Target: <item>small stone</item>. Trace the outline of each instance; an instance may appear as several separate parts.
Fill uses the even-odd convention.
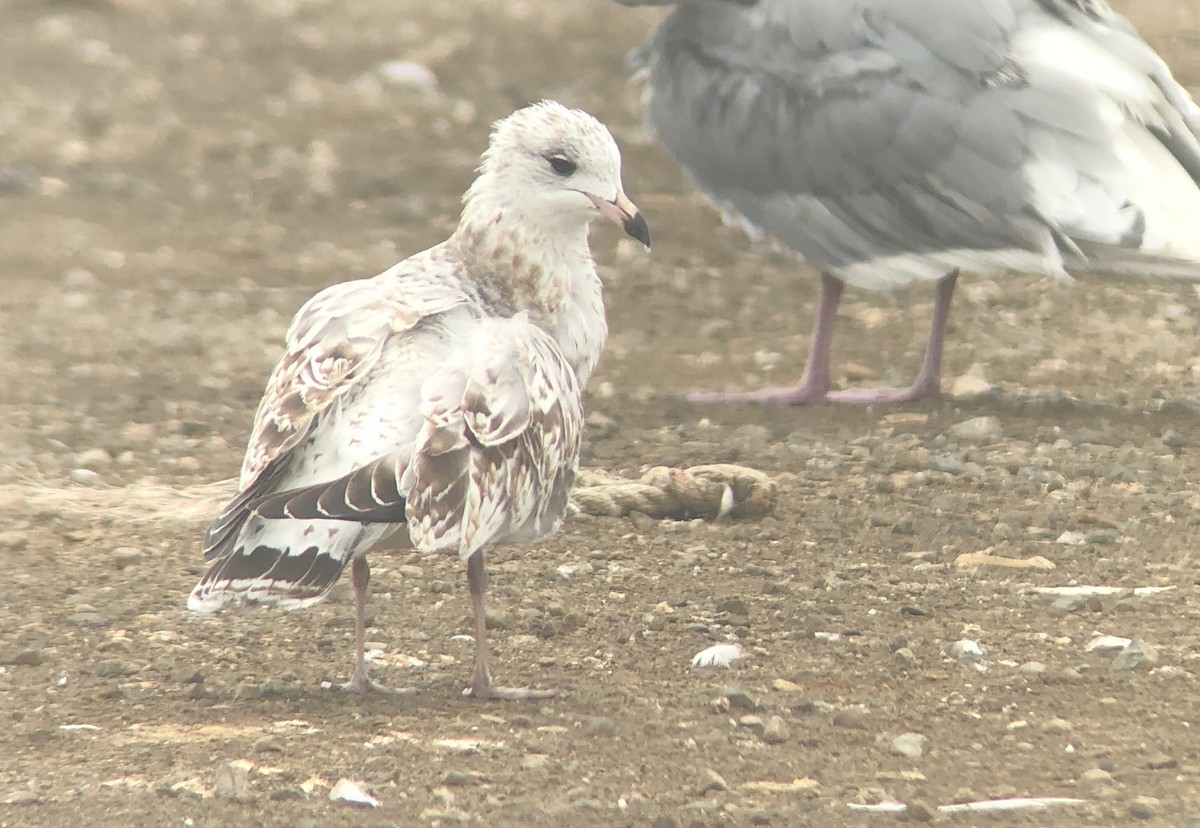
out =
[[[863,711],[853,708],[836,711],[832,718],[832,723],[836,726],[850,729],[865,730],[869,729],[869,723],[867,715]]]
[[[935,820],[939,814],[937,810],[928,803],[922,800],[912,800],[906,804],[906,808],[905,813],[910,820],[917,822],[931,822]]]
[[[549,761],[549,756],[545,754],[532,753],[525,756],[521,762],[521,767],[526,770],[537,770],[547,768]]]
[[[284,787],[273,790],[269,795],[269,800],[277,802],[304,799],[305,795],[303,791],[297,787]]]
[[[726,699],[731,707],[749,711],[753,711],[758,709],[758,702],[739,686],[735,685],[729,685],[721,688],[720,695]]]
[[[5,660],[6,663],[17,666],[38,666],[42,664],[46,661],[46,656],[43,650],[28,649],[19,652]]]
[[[695,793],[699,796],[703,796],[712,791],[724,792],[728,790],[728,785],[725,779],[717,772],[711,769],[706,769],[705,774],[705,778],[697,787]]]
[[[12,530],[0,532],[0,551],[6,551],[19,552],[24,550],[28,547],[29,541],[27,533],[19,531]]]
[[[1069,721],[1061,718],[1055,718],[1047,721],[1043,725],[1043,729],[1052,732],[1066,733],[1072,731],[1073,727]]]
[[[653,819],[650,824],[650,828],[679,828],[679,823],[672,815],[662,814]]]
[[[785,679],[775,679],[771,684],[771,688],[776,691],[790,693],[802,691],[801,685]]]
[[[763,741],[772,744],[780,744],[786,742],[790,735],[788,727],[785,721],[779,716],[771,716],[767,721],[762,731],[761,737]]]
[[[975,442],[990,442],[1000,439],[1003,434],[1000,420],[993,416],[981,416],[962,421],[950,427],[947,433],[953,438]]]
[[[1112,774],[1102,768],[1094,767],[1083,772],[1080,776],[1079,783],[1089,786],[1095,786],[1109,784],[1112,780]]]
[[[1034,661],[1030,661],[1021,664],[1018,668],[1018,672],[1027,676],[1040,676],[1046,672],[1046,665],[1040,662]]]
[[[760,716],[748,714],[738,718],[738,724],[742,727],[749,729],[757,733],[761,734],[764,727],[764,721]]]
[[[1170,769],[1177,768],[1179,764],[1178,760],[1162,752],[1157,752],[1148,757],[1145,763],[1146,767],[1153,770]]]
[[[280,738],[272,735],[267,735],[256,741],[254,745],[255,752],[274,753],[282,753],[284,750],[284,744]]]
[[[1132,800],[1129,807],[1129,812],[1132,817],[1139,819],[1149,819],[1157,814],[1160,808],[1160,800],[1152,796],[1140,795]]]
[[[610,736],[616,733],[616,726],[612,719],[600,716],[590,718],[587,722],[585,730],[588,735],[597,736]]]
[[[32,805],[41,802],[42,798],[36,791],[25,789],[12,792],[4,798],[3,803],[7,805]]]
[[[925,746],[928,741],[928,736],[913,732],[908,732],[892,738],[890,746],[892,752],[910,759],[917,759],[923,755]]]
[[[469,773],[456,770],[451,770],[446,772],[442,778],[441,783],[445,785],[457,787],[474,786],[478,781],[477,777]]]
[[[230,762],[224,762],[219,765],[214,778],[213,793],[216,798],[233,800],[240,802],[248,801],[251,797],[248,775],[252,764],[244,760]]]
[[[109,678],[114,677],[125,677],[136,673],[137,669],[125,662],[114,659],[108,659],[96,663],[93,669],[95,675],[99,677]]]
[[[1158,660],[1158,652],[1154,646],[1144,641],[1134,639],[1113,659],[1113,668],[1119,670],[1130,670],[1152,667]]]
[[[84,611],[86,612],[77,612],[69,616],[67,620],[71,623],[79,626],[90,627],[101,627],[108,626],[112,623],[97,612]]]
[[[122,570],[142,560],[144,556],[143,550],[137,547],[123,546],[113,550],[111,554],[113,564],[118,570]]]

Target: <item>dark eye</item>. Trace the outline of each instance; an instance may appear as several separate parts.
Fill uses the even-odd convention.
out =
[[[577,169],[577,164],[563,155],[555,154],[547,157],[548,162],[556,174],[564,177],[573,174]]]

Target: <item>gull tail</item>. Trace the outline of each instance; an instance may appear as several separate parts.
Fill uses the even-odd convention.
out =
[[[337,581],[346,565],[359,550],[364,551],[371,543],[372,527],[333,521],[267,520],[253,514],[245,520],[237,539],[226,552],[214,561],[189,596],[188,609],[200,612],[214,612],[231,603],[273,603],[289,609],[305,607],[322,599]]]

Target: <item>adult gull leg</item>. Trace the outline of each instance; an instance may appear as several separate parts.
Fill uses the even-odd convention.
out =
[[[502,687],[493,683],[488,665],[487,631],[484,604],[484,593],[486,585],[482,550],[478,550],[469,557],[467,563],[467,576],[475,623],[475,669],[469,685],[464,690],[462,694],[473,698],[488,699],[523,700],[548,698],[557,695],[557,690],[542,690],[525,687]]]
[[[905,388],[891,388],[887,387],[852,389],[831,392],[826,396],[830,401],[861,404],[899,402],[909,402],[940,398],[941,365],[946,327],[948,322],[949,312],[958,274],[956,270],[938,280],[935,291],[935,303],[930,333],[920,371],[911,385]]]
[[[355,666],[353,674],[349,681],[340,686],[345,690],[359,693],[374,692],[396,695],[408,695],[416,692],[414,688],[389,688],[370,678],[365,660],[366,601],[370,578],[370,568],[364,555],[353,558],[351,576],[355,600],[356,637]]]
[[[937,399],[940,395],[940,373],[946,326],[958,272],[954,271],[937,281],[933,319],[921,369],[911,386],[901,388],[882,387],[847,389],[830,392],[830,369],[831,345],[836,312],[844,286],[841,281],[827,274],[822,274],[821,288],[809,355],[800,381],[795,387],[770,387],[751,392],[699,392],[687,395],[690,402],[713,403],[747,402],[781,405],[810,405],[826,401],[859,404],[918,401],[924,399]]]

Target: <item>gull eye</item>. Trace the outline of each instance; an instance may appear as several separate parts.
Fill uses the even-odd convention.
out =
[[[564,177],[569,176],[577,170],[577,163],[560,154],[547,155],[547,160],[555,173]]]

